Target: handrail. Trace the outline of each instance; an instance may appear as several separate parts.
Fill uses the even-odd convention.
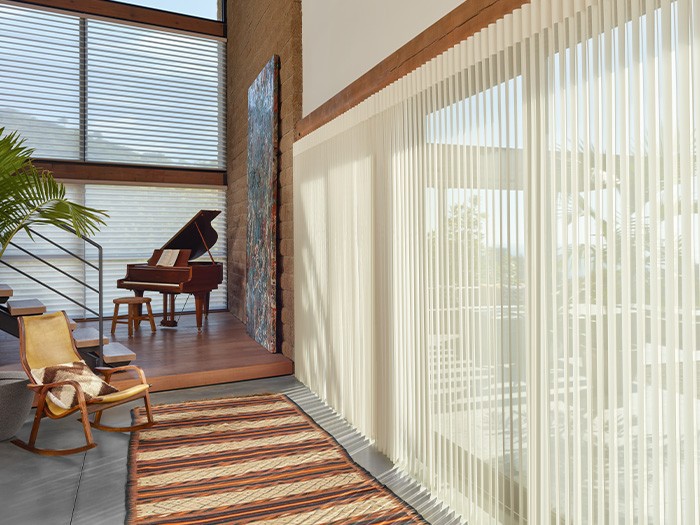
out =
[[[5,261],[0,258],[0,263],[46,288],[55,293],[59,295],[65,299],[86,310],[95,315],[99,313],[95,311],[83,304],[60,291],[18,268]]]
[[[93,268],[94,269],[99,270],[98,266],[97,266],[59,244],[49,238],[34,230],[29,228],[32,235],[35,235],[41,238],[60,249],[66,253],[70,255]],[[73,229],[66,228],[66,230],[82,239],[92,245],[101,249],[101,246],[90,239],[79,236]]]
[[[10,242],[9,244],[19,250],[25,253],[36,260],[40,261],[48,266],[64,275],[69,278],[73,280],[84,287],[89,289],[96,293],[100,293],[98,289],[93,287],[62,269],[24,248],[20,246],[13,242]]]
[[[103,308],[104,291],[103,280],[103,249],[101,245],[90,239],[78,234],[71,227],[64,227],[64,229],[96,248],[98,252],[98,265],[94,264],[42,234],[32,229],[28,228],[30,235],[35,235],[94,269],[98,271],[98,285],[97,289],[85,282],[69,274],[69,273],[30,251],[12,242],[10,244],[21,251],[73,280],[85,288],[98,294],[98,310],[96,311],[41,280],[16,267],[4,260],[0,259],[0,263],[35,282],[47,289],[98,317],[99,343],[98,347],[97,366],[103,366],[104,327],[103,322],[104,313]]]

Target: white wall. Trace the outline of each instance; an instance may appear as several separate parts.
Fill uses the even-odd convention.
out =
[[[343,89],[349,84],[456,7],[465,0],[302,0],[303,90],[303,112],[305,116]]]

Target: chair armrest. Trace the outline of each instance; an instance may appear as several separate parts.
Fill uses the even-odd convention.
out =
[[[81,394],[83,395],[82,388],[78,382],[73,380],[65,380],[51,383],[46,383],[28,384],[27,387],[32,390],[36,391],[41,394],[52,388],[69,385],[73,387]]]
[[[79,406],[84,407],[86,406],[86,402],[85,395],[79,383],[73,380],[65,380],[51,383],[37,384],[29,384],[28,388],[37,392],[40,397],[40,403],[43,405],[48,390],[56,387],[65,386],[71,386],[75,389]]]
[[[105,381],[109,384],[111,380],[111,376],[116,373],[128,372],[131,371],[135,372],[138,376],[142,384],[148,384],[144,373],[142,369],[134,365],[126,365],[112,368],[110,367],[96,367],[94,371],[101,374],[105,377]]]

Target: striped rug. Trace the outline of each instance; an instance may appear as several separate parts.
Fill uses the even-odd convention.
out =
[[[369,525],[426,523],[416,512],[355,463],[338,443],[285,395],[274,394],[154,406],[155,426],[132,434],[129,455],[129,480],[127,490],[127,524],[232,524],[287,525],[329,524],[338,525]],[[143,409],[134,409],[134,419],[139,422],[145,419]]]

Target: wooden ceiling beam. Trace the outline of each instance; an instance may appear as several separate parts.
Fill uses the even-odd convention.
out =
[[[469,0],[459,6],[410,41],[308,115],[300,120],[295,127],[295,140],[307,135],[424,64],[530,1],[531,0]]]

